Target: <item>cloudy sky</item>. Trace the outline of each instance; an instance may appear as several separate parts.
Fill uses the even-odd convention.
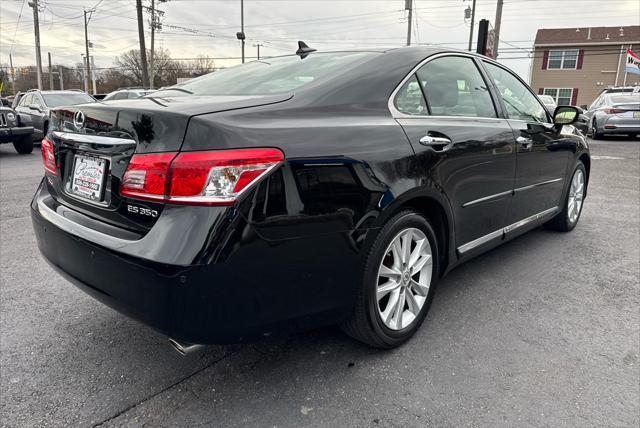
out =
[[[261,55],[280,55],[295,51],[297,40],[305,40],[310,45],[319,49],[336,49],[360,46],[400,46],[406,42],[407,20],[403,0],[244,0],[247,56],[256,56],[256,43],[262,43]],[[55,63],[72,65],[80,61],[84,48],[83,8],[95,8],[89,24],[89,38],[94,44],[92,51],[97,67],[111,67],[118,53],[138,47],[135,6],[135,0],[40,0],[40,25],[43,65],[50,51]],[[538,28],[640,25],[640,0],[504,0],[500,60],[528,79],[529,62],[527,56]],[[174,58],[192,58],[201,54],[217,58],[240,56],[240,44],[234,37],[240,26],[240,0],[170,0],[165,3],[156,2],[164,12],[163,29],[157,36],[156,44],[169,50]],[[437,44],[458,48],[467,48],[469,28],[464,19],[464,11],[472,0],[414,0],[414,43]],[[26,0],[0,0],[0,65],[8,64],[11,51],[15,67],[35,64],[33,25],[33,13]],[[496,0],[477,0],[476,20],[484,18],[494,21]],[[216,66],[226,66],[238,63],[238,59],[216,59]],[[148,49],[149,30],[146,24]],[[152,0],[142,0],[148,6]]]

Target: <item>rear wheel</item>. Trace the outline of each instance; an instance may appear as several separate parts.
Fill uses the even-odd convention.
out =
[[[366,261],[355,309],[351,319],[343,325],[344,331],[355,339],[379,348],[391,348],[399,346],[410,338],[423,322],[430,306],[438,277],[438,248],[434,230],[426,219],[415,211],[404,211],[391,218],[380,232],[370,250]]]
[[[13,143],[14,148],[18,154],[29,154],[33,152],[34,145],[31,134],[22,137]]]
[[[564,203],[563,210],[547,223],[549,227],[555,230],[566,232],[571,231],[577,224],[581,214],[586,186],[586,169],[580,160],[575,167],[566,197]]]
[[[597,140],[602,139],[602,134],[599,133],[597,129],[597,126],[595,118],[594,118],[592,122],[592,138],[593,140]]]

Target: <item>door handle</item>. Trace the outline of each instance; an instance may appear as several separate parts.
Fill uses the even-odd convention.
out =
[[[532,139],[526,137],[520,136],[516,138],[516,142],[519,144],[523,146],[523,148],[528,149],[532,147],[533,143]]]
[[[425,146],[430,147],[437,151],[442,151],[446,150],[447,146],[451,145],[452,141],[448,138],[444,137],[439,137],[428,135],[426,135],[419,139],[420,144]]]

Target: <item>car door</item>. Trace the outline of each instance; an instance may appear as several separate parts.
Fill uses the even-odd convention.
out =
[[[33,121],[33,125],[36,130],[40,134],[44,137],[44,123],[47,116],[46,111],[45,103],[40,94],[34,93],[32,96],[32,100],[30,106],[38,108],[31,108],[31,116]]]
[[[396,118],[403,128],[416,154],[415,173],[420,174],[423,182],[443,192],[449,200],[454,215],[456,242],[456,247],[461,254],[466,253],[491,241],[502,237],[502,229],[506,224],[513,189],[515,173],[515,143],[511,128],[505,119],[500,118],[499,107],[493,100],[488,86],[475,59],[463,54],[445,54],[429,58],[408,77],[396,91],[390,107]]]
[[[543,213],[548,214],[558,208],[563,191],[569,158],[569,151],[575,146],[567,142],[551,122],[551,118],[542,104],[527,85],[512,72],[494,63],[483,61],[485,67],[495,86],[496,90],[500,95],[509,124],[512,128],[516,142],[516,174],[513,203],[509,216],[509,224],[529,220]]]

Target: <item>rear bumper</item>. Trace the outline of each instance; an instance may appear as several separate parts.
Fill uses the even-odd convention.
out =
[[[640,118],[622,118],[611,115],[604,118],[606,119],[597,123],[598,127],[598,132],[606,134],[613,134],[617,133],[622,134],[631,134],[640,133]]]
[[[255,339],[267,335],[298,331],[339,322],[349,314],[354,302],[358,254],[346,245],[346,240],[340,234],[289,240],[276,243],[264,241],[247,226],[235,225],[239,233],[227,234],[224,242],[205,251],[227,254],[216,261],[186,265],[171,264],[125,254],[117,249],[106,248],[65,229],[64,225],[53,223],[40,212],[37,201],[48,195],[41,185],[32,204],[32,221],[39,249],[47,261],[61,274],[79,288],[108,306],[148,325],[175,339],[191,343],[216,344],[232,343]]]

